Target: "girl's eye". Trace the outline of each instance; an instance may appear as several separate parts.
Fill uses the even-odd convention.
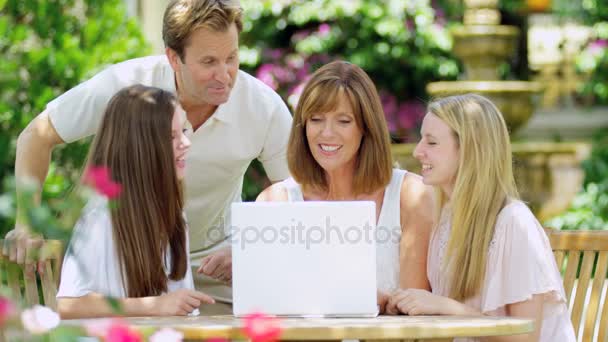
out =
[[[340,120],[339,122],[343,124],[348,124],[352,121],[348,120]]]

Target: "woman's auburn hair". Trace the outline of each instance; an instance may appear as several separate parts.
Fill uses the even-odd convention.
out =
[[[392,176],[392,157],[390,147],[390,138],[382,106],[375,86],[367,74],[359,66],[343,61],[334,61],[322,67],[315,72],[304,88],[295,110],[289,140],[287,152],[288,166],[291,174],[295,180],[305,188],[327,190],[328,185],[323,168],[319,165],[312,155],[306,135],[306,122],[314,115],[329,112],[337,107],[341,97],[345,97],[349,102],[352,108],[356,123],[363,133],[361,144],[358,153],[353,186],[356,194],[367,194],[387,186]]]
[[[509,199],[519,198],[513,175],[511,147],[508,130],[502,115],[498,108],[487,98],[474,94],[465,94],[438,99],[428,104],[428,112],[433,113],[451,128],[459,150],[459,163],[452,195],[450,199],[451,207],[451,231],[442,271],[451,278],[450,297],[460,301],[478,295],[485,278],[487,257],[490,243],[493,238],[498,215]],[[443,192],[436,188],[438,207],[443,208],[447,200]]]
[[[177,178],[172,141],[172,122],[176,106],[176,97],[171,93],[157,88],[140,85],[135,85],[123,89],[113,96],[107,107],[100,127],[96,135],[89,154],[87,166],[102,166],[107,167],[113,180],[122,185],[122,190],[114,205],[110,206],[113,236],[121,270],[123,286],[128,297],[157,296],[167,291],[167,281],[184,279],[187,269],[186,225],[183,214],[184,204],[181,185]],[[165,260],[168,252],[171,257],[170,274],[165,274]]]

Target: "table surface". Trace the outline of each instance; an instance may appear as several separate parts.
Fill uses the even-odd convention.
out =
[[[281,340],[334,340],[351,339],[374,340],[462,337],[513,335],[531,332],[534,326],[532,320],[504,317],[426,316],[380,316],[375,318],[280,318],[280,324],[282,328]],[[173,317],[148,317],[126,318],[128,324],[139,329],[154,328],[172,328],[183,333],[185,339],[203,339],[212,338],[245,339],[242,330],[243,324],[242,320],[229,315],[221,316]],[[73,325],[84,325],[90,320],[64,320],[62,324]]]

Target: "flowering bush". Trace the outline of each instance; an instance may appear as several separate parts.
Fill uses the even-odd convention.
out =
[[[137,21],[127,16],[123,0],[39,0],[33,1],[11,0],[0,0],[0,50],[2,54],[0,61],[0,88],[2,92],[0,99],[0,187],[13,175],[17,136],[33,118],[45,108],[46,103],[89,77],[106,65],[147,54],[149,50]],[[53,153],[53,161],[43,190],[43,200],[63,197],[69,190],[77,177],[88,148],[87,140],[59,147]],[[0,217],[0,236],[4,236],[7,231],[13,228],[14,222],[7,218]],[[9,191],[11,186],[5,186],[1,191]]]
[[[417,126],[424,112],[424,101],[428,98],[424,88],[428,82],[441,79],[455,79],[459,71],[458,65],[450,53],[451,41],[446,28],[446,21],[443,11],[428,0],[415,1],[331,0],[297,1],[293,0],[243,0],[242,4],[245,10],[244,28],[241,40],[241,65],[279,93],[293,110],[303,86],[310,74],[321,65],[336,59],[345,59],[362,67],[370,76],[381,92],[385,112],[394,141],[399,142],[413,140],[416,136]]]
[[[608,72],[608,22],[602,22],[594,24],[594,37],[577,58],[576,63],[577,69],[581,72],[591,76],[588,80],[584,82],[579,90],[581,94],[592,98],[596,104],[608,105],[608,79],[605,77]]]

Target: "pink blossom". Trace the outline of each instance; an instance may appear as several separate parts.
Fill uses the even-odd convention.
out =
[[[400,128],[405,129],[409,129],[413,128],[416,124],[423,117],[425,112],[425,108],[423,104],[416,100],[411,100],[400,104],[397,113],[397,121]]]
[[[104,338],[112,326],[118,324],[123,324],[121,320],[114,318],[108,318],[104,319],[97,319],[89,321],[84,325],[86,331],[88,336],[93,336],[97,337]]]
[[[588,50],[590,54],[594,56],[598,56],[602,55],[608,46],[608,42],[605,40],[601,40],[601,39],[590,43],[588,47]]]
[[[256,74],[256,78],[257,78],[274,90],[276,91],[278,88],[278,83],[273,74],[274,65],[270,64],[262,64],[258,69]]]
[[[331,32],[331,28],[329,24],[324,23],[318,26],[318,32],[321,37],[325,37],[326,36]]]
[[[282,329],[278,320],[262,313],[253,313],[246,316],[244,320],[244,333],[254,342],[270,342],[277,341],[281,334]]]
[[[224,338],[209,338],[211,339],[207,339],[206,342],[228,342],[231,340]]]
[[[120,184],[113,182],[110,177],[110,172],[108,168],[104,166],[91,166],[86,170],[85,175],[85,182],[91,186],[99,193],[106,196],[111,199],[118,197],[121,192],[122,188]]]
[[[387,92],[381,91],[380,93],[380,97],[388,127],[390,132],[396,132],[398,128],[398,125],[396,121],[397,108],[397,100],[395,96]]]
[[[60,322],[60,318],[58,314],[49,308],[41,305],[36,305],[31,308],[24,310],[21,314],[21,321],[24,329],[33,334],[43,334],[53,329],[58,326]]]
[[[108,342],[141,342],[143,341],[140,333],[130,328],[125,324],[117,322],[115,322],[109,329],[104,339]]]
[[[4,325],[4,324],[15,312],[15,307],[11,300],[5,297],[1,296],[0,297],[0,327]]]

